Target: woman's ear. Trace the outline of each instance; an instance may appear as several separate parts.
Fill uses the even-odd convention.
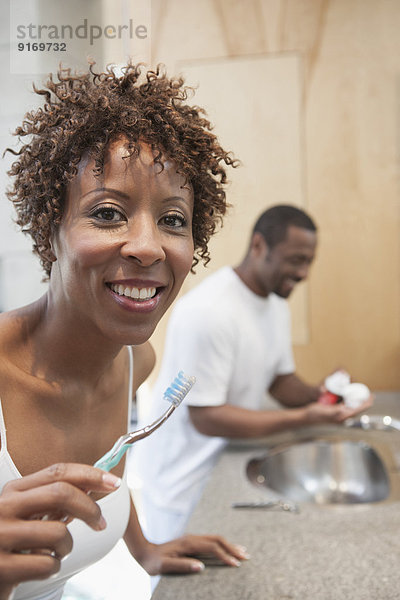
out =
[[[49,248],[44,252],[45,256],[45,257],[48,261],[53,263],[54,262],[57,260],[57,257],[54,250],[54,241],[52,236],[49,240]]]

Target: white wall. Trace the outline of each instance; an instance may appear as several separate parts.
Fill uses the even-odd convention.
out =
[[[43,293],[46,285],[41,282],[42,276],[38,260],[32,255],[30,241],[19,232],[13,221],[14,215],[14,209],[5,194],[6,188],[9,184],[9,179],[6,173],[12,162],[13,156],[8,153],[1,159],[0,166],[0,310],[4,311],[10,308],[22,305],[38,297]],[[32,76],[10,73],[10,34],[9,21],[10,17],[8,2],[2,2],[0,18],[0,70],[4,82],[0,108],[0,156],[6,147],[16,147],[16,139],[10,134],[20,122],[28,107],[33,107],[37,101],[31,87]]]

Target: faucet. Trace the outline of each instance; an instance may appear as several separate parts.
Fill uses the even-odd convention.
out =
[[[365,430],[376,430],[391,431],[395,430],[400,432],[400,420],[390,417],[392,416],[370,415],[363,415],[358,419],[353,418],[347,419],[344,423],[345,426],[351,428],[359,428]]]

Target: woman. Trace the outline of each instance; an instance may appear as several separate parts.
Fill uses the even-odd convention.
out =
[[[44,107],[27,114],[16,134],[28,138],[11,169],[15,184],[8,194],[17,209],[19,226],[32,237],[33,246],[49,279],[48,293],[32,304],[0,316],[0,395],[1,399],[0,508],[0,599],[59,599],[67,577],[103,556],[123,534],[130,552],[150,574],[199,571],[205,566],[193,557],[197,553],[212,552],[227,564],[236,565],[246,556],[244,550],[216,536],[188,536],[160,546],[151,545],[142,535],[126,484],[123,461],[108,475],[92,466],[126,429],[131,398],[154,366],[154,354],[148,340],[158,322],[176,296],[192,265],[208,257],[207,242],[226,209],[224,186],[226,175],[223,165],[234,162],[220,146],[200,110],[184,104],[187,96],[182,80],[169,79],[159,70],[141,76],[140,69],[129,64],[120,78],[110,69],[103,73],[72,74],[69,69],[60,71],[57,82],[50,78],[45,89],[34,90],[45,97]]]

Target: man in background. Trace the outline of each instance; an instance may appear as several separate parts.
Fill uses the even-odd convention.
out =
[[[279,205],[266,210],[258,219],[253,229],[247,253],[241,263],[234,268],[226,266],[209,276],[177,302],[170,318],[161,370],[154,388],[151,416],[155,418],[165,409],[162,393],[180,370],[196,377],[196,383],[179,409],[156,433],[136,446],[133,453],[134,468],[143,482],[144,527],[149,540],[160,543],[181,534],[220,453],[231,438],[258,438],[272,433],[320,423],[339,423],[370,406],[370,400],[354,411],[341,404],[327,405],[317,402],[324,389],[306,383],[296,374],[292,351],[289,308],[286,301],[297,284],[306,279],[315,256],[317,241],[317,229],[312,219],[303,211],[293,206]],[[267,392],[283,406],[281,410],[264,410],[262,406]]]

